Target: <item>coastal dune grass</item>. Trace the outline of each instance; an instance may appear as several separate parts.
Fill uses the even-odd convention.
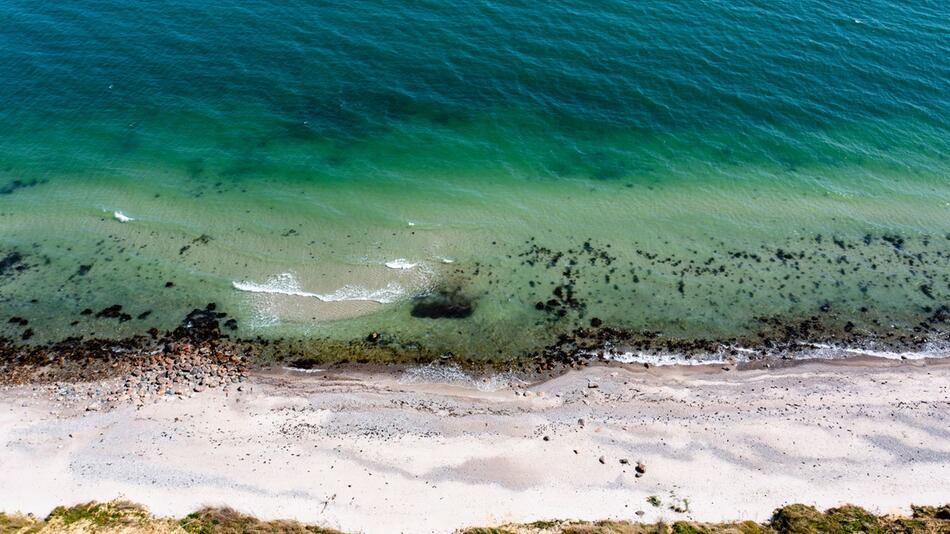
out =
[[[335,530],[288,520],[263,521],[227,507],[220,508],[206,507],[192,513],[181,519],[153,517],[144,506],[124,501],[114,501],[106,503],[91,502],[70,507],[57,507],[44,519],[18,514],[7,514],[0,512],[0,534],[78,534],[85,533],[108,534],[344,534]]]
[[[878,516],[856,506],[847,505],[822,512],[811,506],[794,504],[777,509],[769,520],[763,523],[748,521],[721,523],[703,523],[683,521],[650,524],[625,521],[541,521],[527,524],[463,529],[457,534],[818,534],[950,534],[950,504],[938,507],[912,506],[913,516]],[[274,520],[264,521],[229,508],[205,507],[180,519],[154,517],[144,506],[124,501],[113,501],[105,503],[90,502],[69,507],[58,506],[45,518],[37,518],[30,515],[0,513],[0,534],[280,534],[344,534],[339,531],[291,520]]]

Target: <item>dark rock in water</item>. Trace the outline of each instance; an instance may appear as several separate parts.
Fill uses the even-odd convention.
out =
[[[0,260],[0,275],[5,274],[7,270],[11,269],[19,264],[23,261],[23,256],[18,252],[12,252]]]
[[[92,266],[91,264],[89,265],[80,265],[78,270],[77,273],[79,276],[85,276],[91,270]]]
[[[119,318],[122,313],[123,305],[115,304],[103,309],[96,314],[96,318]]]
[[[372,332],[366,337],[366,341],[369,342],[373,343],[378,342],[381,336],[378,332]]]
[[[220,338],[220,330],[219,319],[226,317],[227,313],[215,312],[216,306],[210,303],[205,309],[194,309],[186,316],[181,325],[172,332],[174,336],[180,339],[188,339],[194,341],[203,341]]]
[[[236,320],[232,318],[225,321],[224,326],[229,329],[232,330],[237,330],[238,326],[238,324]]]
[[[142,320],[146,319],[146,318],[152,314],[152,310],[147,310],[147,311],[140,313],[137,317],[137,319]]]
[[[443,290],[436,293],[418,298],[410,312],[412,317],[436,319],[442,318],[457,319],[467,318],[473,313],[474,305],[473,300],[461,294],[458,290],[452,291]]]
[[[174,283],[171,281],[167,281],[164,286],[166,288],[170,288],[174,287]]]
[[[894,235],[883,235],[882,239],[893,246],[897,250],[903,249],[905,241],[903,237]]]
[[[590,326],[594,328],[599,328],[602,324],[602,320],[596,317],[595,317],[590,320]]]
[[[29,328],[22,333],[21,338],[21,339],[26,340],[31,339],[29,338],[33,337],[34,333],[33,329]]]
[[[96,318],[114,318],[119,320],[119,322],[126,322],[132,319],[132,316],[126,313],[122,312],[122,305],[116,304],[105,308],[96,314]]]
[[[91,315],[93,312],[93,310],[89,308],[86,308],[80,312],[80,315]]]

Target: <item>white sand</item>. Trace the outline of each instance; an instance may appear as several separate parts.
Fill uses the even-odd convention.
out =
[[[905,510],[910,503],[939,504],[950,500],[950,366],[941,362],[811,363],[780,370],[725,372],[718,369],[594,367],[530,387],[527,398],[508,388],[493,392],[429,383],[403,383],[391,375],[255,374],[245,393],[205,392],[193,398],[107,412],[66,412],[50,401],[44,388],[20,387],[0,391],[0,501],[5,509],[45,514],[55,505],[122,497],[148,505],[156,514],[182,515],[204,504],[226,504],[264,518],[294,518],[358,533],[447,533],[464,526],[554,518],[600,519],[608,518],[653,520],[687,518],[700,520],[763,519],[782,503],[803,502],[825,507],[851,502],[882,512]],[[690,512],[682,515],[667,508],[687,498]],[[659,495],[664,505],[658,509],[645,502],[648,495]],[[647,475],[635,479],[634,463],[644,461]]]

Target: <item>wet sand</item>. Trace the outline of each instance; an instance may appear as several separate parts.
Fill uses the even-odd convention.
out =
[[[640,366],[596,365],[537,384],[508,383],[488,392],[472,386],[406,379],[405,371],[308,373],[279,370],[251,373],[240,392],[209,390],[185,398],[89,412],[80,404],[50,400],[56,385],[8,387],[0,391],[0,498],[5,509],[44,514],[56,505],[121,497],[142,503],[158,514],[185,514],[204,504],[229,505],[264,518],[294,518],[354,532],[450,532],[461,527],[554,518],[672,520],[765,519],[775,507],[796,501],[826,507],[848,502],[880,512],[900,511],[910,504],[939,504],[950,499],[950,364],[937,360],[903,362],[867,358],[847,361],[805,362],[779,369],[724,370],[718,366],[647,368]],[[662,501],[659,507],[646,502],[652,494]],[[637,462],[646,468],[638,478]]]

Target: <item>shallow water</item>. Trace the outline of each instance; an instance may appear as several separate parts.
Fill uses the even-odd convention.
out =
[[[525,354],[596,317],[605,325],[681,338],[728,338],[756,333],[764,316],[791,321],[818,315],[830,330],[844,327],[872,338],[916,327],[950,298],[950,12],[943,3],[845,2],[832,5],[780,1],[731,3],[655,2],[440,3],[322,2],[313,6],[272,2],[128,4],[104,1],[4,4],[0,58],[0,263],[0,315],[26,318],[35,342],[75,335],[120,336],[176,325],[190,309],[213,301],[239,321],[239,335],[346,340],[378,331],[406,343],[483,358]],[[445,288],[473,301],[472,314],[455,320],[412,317],[413,297]],[[95,316],[112,304],[121,304],[129,320]],[[27,327],[3,321],[2,334],[19,339]],[[570,298],[545,307],[559,285],[571,288]]]

